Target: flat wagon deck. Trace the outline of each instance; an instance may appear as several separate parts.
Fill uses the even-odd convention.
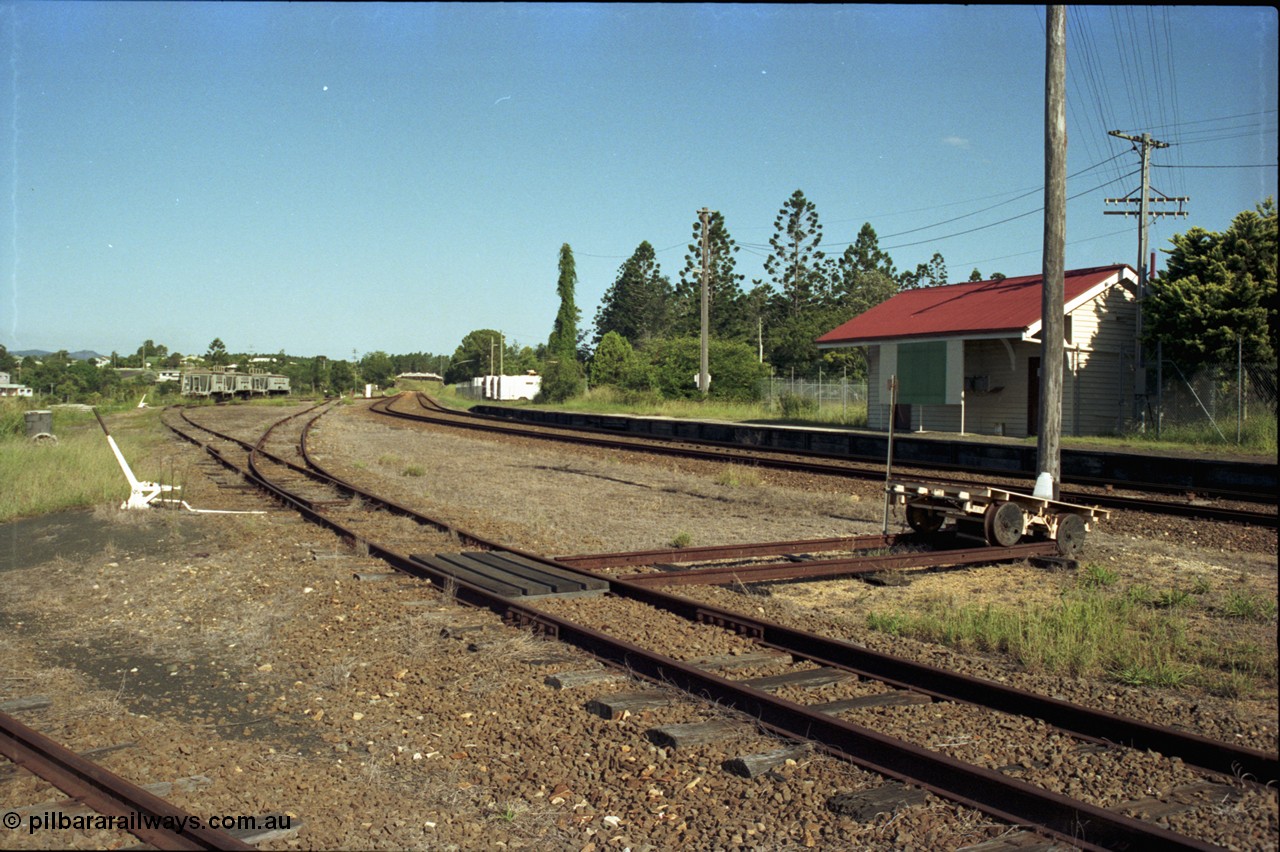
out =
[[[918,532],[936,532],[949,520],[955,524],[957,534],[985,541],[991,545],[1009,547],[1019,543],[1027,534],[1056,541],[1059,552],[1066,556],[1075,556],[1081,552],[1087,534],[1096,522],[1109,516],[1108,510],[985,486],[943,485],[898,481],[887,483],[888,497],[894,504],[903,506],[908,525]]]

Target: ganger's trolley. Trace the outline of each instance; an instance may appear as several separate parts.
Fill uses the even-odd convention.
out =
[[[1077,556],[1083,548],[1086,535],[1095,521],[1109,516],[1107,510],[984,486],[973,487],[907,482],[888,482],[888,498],[896,505],[904,506],[907,524],[916,532],[936,532],[949,520],[954,521],[957,534],[986,541],[989,545],[1009,547],[1018,543],[1025,534],[1040,535],[1056,542],[1059,552],[1065,556]]]

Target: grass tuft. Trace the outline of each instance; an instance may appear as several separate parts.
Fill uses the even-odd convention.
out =
[[[1223,613],[1229,617],[1253,621],[1265,621],[1275,618],[1277,611],[1277,604],[1275,600],[1267,598],[1250,590],[1233,590],[1227,596],[1222,607]]]
[[[1240,697],[1273,690],[1276,680],[1276,654],[1251,641],[1222,642],[1202,633],[1204,617],[1213,606],[1196,598],[1196,592],[1208,592],[1204,584],[1155,592],[1145,584],[1117,588],[1114,573],[1092,565],[1084,570],[1079,582],[1050,604],[1012,606],[964,604],[948,596],[917,603],[910,611],[880,611],[869,614],[867,624],[873,630],[942,644],[965,651],[1004,654],[1030,672],[1079,677],[1101,677],[1132,686],[1175,688],[1195,684],[1217,695]],[[1275,617],[1276,604],[1259,593],[1245,590],[1230,593],[1217,609],[1231,618],[1265,621]]]

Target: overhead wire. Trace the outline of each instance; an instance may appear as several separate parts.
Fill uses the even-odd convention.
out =
[[[1079,8],[1068,11],[1067,20],[1071,37],[1067,43],[1072,61],[1068,62],[1068,72],[1073,84],[1073,92],[1079,97],[1069,97],[1066,103],[1078,125],[1086,129],[1080,134],[1092,160],[1098,160],[1102,155],[1101,143],[1105,137],[1106,115],[1097,65],[1095,59],[1097,51],[1093,43],[1093,35],[1088,25],[1087,12]],[[1111,165],[1112,176],[1119,175],[1119,165]]]
[[[1019,195],[996,204],[941,221],[903,231],[878,236],[879,240],[891,239],[939,227],[986,212],[1033,195],[1043,192],[1043,187],[1036,187]],[[1030,215],[1044,208],[1041,207],[1014,217],[977,228],[938,237],[932,239],[944,239],[980,230]],[[1095,163],[1068,176],[1068,180],[1078,177],[1106,165],[1125,153],[1120,152],[1100,162]],[[1073,199],[1097,190],[1134,174],[1132,173],[1111,179],[1100,186],[1071,197]],[[856,241],[825,243],[829,247],[840,248],[855,244]],[[757,243],[739,243],[740,246],[762,249],[771,248],[767,244]],[[907,245],[917,245],[921,243],[908,243]]]
[[[1042,206],[996,222],[951,234],[944,235],[926,240],[889,246],[881,246],[882,250],[898,249],[951,238],[983,230],[1020,219],[1044,211]],[[1067,197],[1068,202],[1105,188],[1121,180],[1130,178],[1139,173],[1139,169],[1115,179],[1112,179],[1090,189]]]

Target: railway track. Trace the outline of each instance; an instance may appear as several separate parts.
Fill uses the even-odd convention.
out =
[[[1151,777],[1173,774],[1191,786],[1265,799],[1274,793],[1230,780],[1240,774],[1265,783],[1280,779],[1275,756],[1071,704],[905,660],[675,596],[636,579],[609,578],[607,597],[522,597],[481,582],[484,573],[458,574],[423,553],[444,547],[457,554],[459,542],[476,551],[594,579],[596,574],[572,567],[587,564],[584,557],[550,560],[469,534],[326,474],[307,453],[307,432],[324,411],[317,409],[281,421],[255,442],[218,432],[211,451],[228,463],[241,454],[244,475],[268,488],[275,496],[370,553],[411,574],[450,588],[461,600],[499,612],[507,622],[574,645],[651,683],[674,687],[740,711],[770,732],[815,743],[821,750],[1017,824],[1035,825],[1058,839],[1087,848],[1212,848],[1209,844],[1126,814],[1123,807],[1105,807],[1062,795],[1048,787],[1070,788],[1074,754],[1104,765],[1089,771]],[[1000,767],[965,753],[966,742],[943,747],[929,739],[937,723],[895,737],[879,733],[880,723],[858,724],[841,716],[926,705],[939,717],[965,719],[968,724],[999,731],[1009,717],[1050,725],[1050,739],[1042,748],[1045,766]],[[672,620],[720,635],[730,658],[766,653],[755,669],[731,678],[697,660],[682,659],[680,646],[662,643],[670,633],[654,626]],[[784,542],[771,549],[790,554],[858,548],[848,541]],[[835,700],[812,705],[795,700],[819,682],[845,691]],[[613,564],[654,565],[661,554],[612,554]],[[184,413],[184,425],[170,424],[200,444],[196,429],[206,429]],[[1144,786],[1135,780],[1130,811],[1144,800]],[[1040,777],[1040,784],[1010,776],[1020,773]],[[624,636],[615,635],[622,624],[634,625]],[[851,556],[844,572],[856,570]],[[386,526],[388,514],[401,520]]]
[[[582,444],[601,448],[631,450],[703,460],[736,463],[804,473],[883,481],[885,467],[793,451],[691,442],[654,436],[622,436],[594,431],[555,426],[518,424],[502,418],[460,412],[446,408],[425,394],[415,393],[379,400],[370,410],[390,417],[439,423],[468,429]],[[1194,499],[1163,499],[1115,494],[1108,485],[1087,490],[1065,490],[1059,495],[1062,502],[1087,504],[1126,511],[1277,528],[1278,517],[1273,508],[1261,509],[1243,505],[1222,505]],[[899,472],[924,484],[948,485],[952,480],[940,480],[924,472],[918,476],[907,467]],[[1026,482],[1006,483],[990,481],[991,486],[1030,493],[1033,484]],[[966,482],[991,480],[988,475],[966,476]]]
[[[253,847],[224,832],[204,826],[199,819],[157,796],[77,754],[7,714],[0,712],[0,754],[51,784],[73,799],[81,802],[103,816],[112,818],[109,826],[125,830],[153,848],[180,850],[249,850]],[[9,822],[6,814],[6,828],[15,828]]]

